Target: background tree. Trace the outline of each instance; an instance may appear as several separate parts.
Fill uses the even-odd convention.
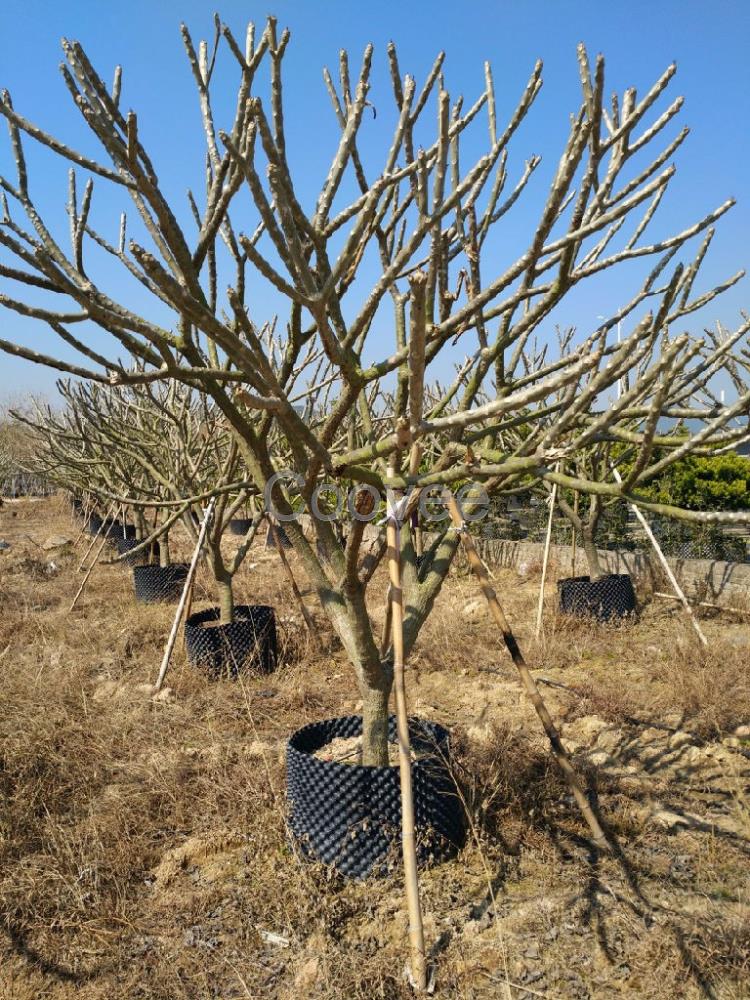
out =
[[[230,522],[256,490],[243,484],[237,441],[228,431],[223,415],[209,400],[178,382],[117,388],[66,382],[58,386],[67,406],[55,413],[48,407],[32,422],[39,439],[37,463],[58,483],[97,494],[108,504],[111,499],[135,508],[139,520],[142,551],[158,541],[161,565],[169,564],[169,533],[179,519],[195,545],[202,513],[200,503],[190,503],[190,497],[220,490],[205,540],[204,557],[214,578],[222,625],[233,621],[234,608],[233,581],[248,552],[262,517],[259,512],[231,556],[221,549]],[[146,511],[156,514],[152,524],[146,524]]]

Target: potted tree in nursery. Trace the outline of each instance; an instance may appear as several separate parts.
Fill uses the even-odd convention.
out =
[[[651,422],[706,372],[688,336],[668,334],[675,322],[706,304],[740,275],[698,296],[691,292],[707,247],[691,247],[683,264],[674,259],[732,206],[727,201],[679,231],[647,244],[642,237],[674,175],[667,163],[687,134],[656,148],[681,104],[676,101],[651,126],[645,123],[675,73],[671,66],[639,100],[632,91],[605,109],[603,59],[592,69],[582,46],[578,55],[583,94],[543,200],[516,254],[501,229],[540,164],[533,156],[511,181],[510,145],[540,91],[542,66],[537,64],[506,127],[498,122],[491,71],[479,99],[468,107],[448,93],[441,54],[421,86],[401,72],[395,47],[387,48],[393,102],[392,135],[382,147],[367,140],[373,50],[368,46],[356,77],[342,52],[337,83],[325,74],[338,136],[315,205],[308,205],[309,163],[301,184],[284,106],[283,62],[289,38],[271,17],[261,34],[251,29],[243,47],[217,18],[217,53],[183,35],[203,114],[209,169],[196,162],[196,182],[207,185],[205,200],[192,196],[187,214],[171,199],[144,147],[136,111],[122,112],[119,87],[109,90],[78,43],[65,41],[68,82],[107,162],[86,158],[23,117],[7,99],[0,102],[19,165],[16,179],[3,181],[12,205],[14,232],[27,225],[34,254],[9,236],[2,245],[72,313],[34,303],[34,315],[71,342],[70,324],[80,315],[118,340],[137,365],[102,355],[83,342],[80,366],[0,339],[0,348],[98,383],[129,385],[179,381],[210,396],[237,443],[244,476],[271,504],[350,660],[361,695],[361,769],[372,774],[389,766],[389,743],[398,738],[402,798],[390,844],[401,838],[410,896],[412,968],[418,986],[425,988],[425,952],[414,895],[418,841],[429,833],[416,808],[416,838],[409,818],[420,787],[418,763],[410,762],[404,712],[394,734],[388,700],[451,567],[460,535],[442,520],[418,563],[408,518],[427,492],[472,480],[493,496],[516,490],[525,477],[647,505],[637,487],[650,474]],[[38,225],[22,156],[27,134],[134,204],[144,232],[95,228],[86,202],[69,199],[77,237],[69,250],[53,238],[59,227]],[[604,320],[554,358],[529,348],[568,291],[631,259],[654,262]],[[310,539],[292,514],[296,497],[309,509],[322,483],[354,483],[353,506],[364,491],[392,492],[386,538],[363,557],[364,524],[355,517],[345,538],[326,519],[312,516]],[[632,434],[640,457],[622,484],[568,476],[559,465],[590,434]],[[107,295],[97,279],[92,243],[137,278],[154,303],[137,311]],[[388,551],[394,632],[382,655],[368,610],[368,587]],[[290,747],[290,811],[294,829],[305,789],[319,800],[326,793],[316,780],[293,782],[292,753],[309,757],[336,732],[328,723],[312,741]],[[213,102],[220,46],[239,76],[235,115],[221,127]],[[749,407],[750,395],[743,390],[717,413],[689,406],[708,443]],[[257,327],[248,310],[249,277],[266,283],[283,316],[279,327]],[[457,355],[465,357],[454,380],[424,406],[423,378]],[[625,408],[611,407],[608,392],[629,372],[632,384]],[[347,851],[344,822],[335,829],[333,863],[341,866]],[[357,810],[371,785],[365,782],[336,803]],[[390,823],[373,795],[369,822],[384,830]],[[465,137],[470,134],[486,151],[467,162]],[[375,403],[396,385],[392,412],[381,414]],[[256,91],[265,67],[271,80],[269,104]],[[7,295],[2,306],[28,310],[28,304]],[[630,325],[621,343],[613,337],[618,323]],[[398,707],[404,708],[403,687],[396,684]]]
[[[637,606],[636,595],[630,574],[605,572],[599,552],[600,529],[608,511],[625,509],[620,497],[606,498],[599,494],[577,494],[570,490],[558,490],[556,494],[557,505],[575,533],[587,564],[588,573],[561,579],[557,583],[561,612],[583,617],[593,617],[601,621],[618,621],[635,615]],[[573,460],[565,469],[568,474],[578,478],[579,474],[590,480],[606,482],[612,477],[610,469],[612,446],[606,442],[576,453]]]
[[[166,558],[158,566],[136,565],[133,570],[136,595],[146,599],[178,599],[187,579],[187,563],[170,563],[169,537],[180,521],[193,545],[197,542],[200,505],[189,502],[193,496],[220,490],[205,536],[203,555],[214,581],[219,605],[194,612],[185,623],[186,648],[190,661],[216,674],[251,666],[267,673],[275,668],[277,651],[274,611],[266,605],[234,605],[233,581],[249,551],[262,518],[259,513],[249,521],[242,540],[229,558],[221,546],[238,510],[248,502],[253,486],[244,484],[237,442],[228,431],[221,411],[203,395],[176,382],[164,385],[143,384],[127,387],[78,386],[74,392],[74,402],[89,449],[115,456],[110,481],[114,492],[164,505],[148,538]],[[129,561],[142,545],[124,549]]]

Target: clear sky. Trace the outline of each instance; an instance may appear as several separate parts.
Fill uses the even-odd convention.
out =
[[[739,204],[722,220],[701,280],[703,288],[750,264],[748,237],[750,229],[750,62],[750,0],[632,0],[617,2],[556,2],[552,0],[455,3],[448,0],[409,3],[279,0],[273,5],[226,0],[218,11],[241,37],[247,17],[261,24],[270,9],[293,34],[284,69],[292,166],[309,181],[311,199],[325,175],[337,133],[320,73],[324,65],[336,66],[340,47],[348,48],[355,66],[367,41],[375,43],[375,82],[386,80],[385,46],[392,38],[399,47],[401,69],[423,79],[439,49],[446,49],[445,82],[453,97],[462,92],[470,102],[483,90],[483,60],[493,63],[500,119],[511,112],[537,58],[544,59],[544,88],[512,149],[516,165],[538,152],[546,169],[526,193],[506,233],[511,242],[537,214],[568,129],[568,116],[580,103],[575,43],[583,39],[592,57],[602,51],[607,61],[607,94],[634,84],[642,95],[671,60],[677,60],[678,74],[668,93],[685,95],[686,105],[667,138],[688,123],[692,133],[675,158],[678,170],[652,235],[664,235],[700,218],[731,195]],[[162,179],[179,198],[188,186],[201,186],[203,143],[194,90],[177,28],[185,19],[195,39],[212,36],[212,7],[196,0],[132,0],[128,4],[101,0],[2,0],[0,7],[0,86],[9,88],[18,111],[71,142],[94,152],[59,74],[61,36],[79,39],[106,80],[118,62],[124,66],[123,104],[138,111],[140,132]],[[32,195],[65,226],[66,167],[46,155],[31,159]],[[575,297],[555,319],[589,328],[598,314],[612,311],[624,297],[619,293],[617,275]],[[0,354],[0,400],[29,391],[50,392],[55,374]],[[64,355],[55,338],[34,324],[1,312],[0,336]],[[711,317],[735,326],[741,309],[750,309],[750,279],[746,278],[711,308]],[[14,176],[5,130],[0,138],[0,171]],[[106,201],[97,208],[101,225],[114,238],[117,218],[101,221]],[[374,86],[373,102],[382,99]]]

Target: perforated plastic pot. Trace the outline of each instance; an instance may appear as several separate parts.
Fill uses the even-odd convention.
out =
[[[331,866],[345,877],[356,879],[384,875],[401,864],[401,809],[399,767],[369,767],[317,759],[313,754],[337,737],[359,736],[362,732],[362,716],[347,716],[311,724],[294,733],[287,745],[287,790],[290,831],[304,855]],[[449,769],[450,739],[448,731],[435,723],[410,718],[410,737],[413,747],[429,754],[412,763],[412,775],[419,864],[424,865],[440,862],[454,855],[465,840],[465,814]],[[394,715],[389,718],[389,741],[396,741],[396,721]]]
[[[89,533],[93,535],[97,534],[102,526],[103,520],[97,513],[90,513],[86,522],[86,528]]]
[[[631,578],[628,574],[611,574],[592,581],[589,576],[585,576],[563,579],[558,582],[561,611],[580,617],[592,617],[603,622],[621,619],[636,614],[636,597]]]
[[[185,624],[185,644],[189,662],[206,670],[213,676],[237,676],[241,670],[266,674],[275,670],[277,662],[277,641],[274,608],[264,605],[239,605],[234,608],[234,622],[225,625],[211,624],[220,621],[220,609],[215,607],[190,615]]]
[[[277,536],[281,545],[286,548],[291,547],[291,543],[285,531],[281,525],[275,525]],[[273,533],[269,525],[266,536],[266,541],[265,543],[267,548],[275,548],[276,545]]]
[[[133,538],[125,538],[121,537],[116,540],[117,551],[121,555],[126,554],[141,544],[140,540]],[[148,558],[149,554],[149,550],[145,550],[125,558],[123,562],[131,566],[141,565],[144,558]],[[153,542],[150,548],[152,559],[158,559],[159,555],[159,547],[158,542]]]
[[[239,536],[245,536],[252,526],[253,521],[249,518],[234,518],[229,521],[228,527],[231,534]]]
[[[154,565],[139,565],[134,567],[133,576],[136,599],[144,603],[171,602],[178,600],[185,585],[189,568],[187,564],[175,563],[165,567]]]

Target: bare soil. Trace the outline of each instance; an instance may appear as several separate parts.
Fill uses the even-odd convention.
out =
[[[83,549],[46,553],[39,547],[50,534],[77,534],[62,499],[6,503],[0,510],[0,536],[12,545],[0,555],[0,991],[3,1000],[88,1000],[210,998],[406,998],[407,917],[400,878],[352,885],[298,859],[285,832],[284,746],[291,732],[310,722],[358,711],[358,696],[346,658],[311,595],[306,595],[325,653],[310,643],[277,555],[257,543],[238,579],[236,601],[274,605],[279,617],[280,666],[274,675],[213,682],[187,663],[179,643],[164,694],[151,694],[175,607],[135,603],[130,571],[116,564],[97,567],[76,611],[67,611],[82,576],[76,571]],[[703,651],[679,608],[644,594],[641,620],[620,629],[565,620],[555,614],[554,572],[549,582],[544,635],[533,636],[538,575],[496,569],[494,582],[518,639],[616,849],[612,856],[598,854],[551,758],[543,733],[469,575],[455,569],[407,666],[410,712],[448,725],[454,734],[457,781],[471,823],[468,843],[456,859],[423,874],[426,937],[436,969],[434,996],[441,998],[747,998],[750,975],[750,763],[749,618],[700,612],[711,647]],[[371,584],[370,603],[378,627],[382,623],[387,580],[380,571]],[[216,603],[201,569],[194,609]],[[308,588],[295,555],[288,553],[303,592]],[[189,555],[175,538],[174,559]]]

